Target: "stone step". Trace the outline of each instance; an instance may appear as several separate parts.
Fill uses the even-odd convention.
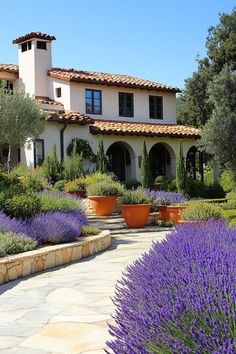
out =
[[[161,232],[165,231],[167,232],[171,230],[172,228],[163,227],[153,226],[147,226],[143,228],[126,228],[128,227],[118,230],[120,229],[110,229],[110,232],[113,237],[116,236],[120,235],[139,234],[139,233],[141,234],[153,232]]]

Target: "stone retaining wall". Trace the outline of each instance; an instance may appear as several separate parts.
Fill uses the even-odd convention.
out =
[[[46,270],[54,267],[73,262],[97,253],[110,247],[111,243],[111,236],[110,231],[102,231],[99,235],[88,237],[81,237],[77,242],[43,247],[39,249],[19,254],[7,256],[0,259],[0,284],[2,284],[19,278],[25,276]]]

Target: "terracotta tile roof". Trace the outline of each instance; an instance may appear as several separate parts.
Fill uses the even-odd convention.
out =
[[[7,72],[11,73],[18,74],[19,70],[18,65],[10,64],[0,64],[0,72]]]
[[[31,32],[24,35],[18,37],[11,42],[14,44],[18,44],[31,39],[35,38],[40,39],[47,40],[49,41],[56,40],[56,37],[51,35],[45,34],[47,33],[37,32]]]
[[[155,124],[131,122],[112,121],[108,121],[96,120],[94,124],[90,127],[90,131],[92,134],[117,135],[142,136],[156,137],[154,136],[162,137],[166,137],[181,138],[185,137],[194,138],[200,138],[202,132],[198,129],[179,125]]]
[[[48,71],[48,75],[52,77],[67,81],[85,83],[105,85],[122,87],[135,88],[155,91],[162,92],[172,92],[174,93],[181,92],[180,89],[163,84],[148,80],[138,78],[126,75],[113,74],[105,73],[101,73],[85,71],[81,71],[72,69],[53,68]]]
[[[62,106],[64,105],[60,102],[58,102],[48,97],[40,96],[35,96],[35,98],[39,104],[44,104],[55,105]]]
[[[68,112],[64,112],[60,114],[54,114],[48,118],[48,121],[61,123],[76,124],[85,125],[94,123],[94,120],[88,116],[84,114],[78,113],[80,112],[74,112],[70,111]]]

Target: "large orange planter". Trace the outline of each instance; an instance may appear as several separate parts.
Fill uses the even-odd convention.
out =
[[[145,226],[147,222],[148,218],[150,212],[151,204],[123,204],[122,206],[121,204],[121,209],[122,215],[126,223],[129,228],[141,228]]]
[[[181,219],[181,213],[185,208],[186,210],[187,206],[179,206],[175,205],[177,206],[167,206],[167,211],[169,216],[169,220],[170,220],[175,224],[179,224]]]
[[[167,210],[167,206],[165,205],[158,205],[158,210],[159,216],[158,214],[158,219],[163,221],[165,222],[170,220],[168,211]]]
[[[78,191],[70,192],[66,192],[68,193],[75,196],[82,198],[84,198],[86,193],[86,191],[84,190],[80,190]]]
[[[111,215],[116,204],[117,198],[117,196],[91,196],[87,197],[89,198],[92,208],[94,212],[97,216],[109,216]]]

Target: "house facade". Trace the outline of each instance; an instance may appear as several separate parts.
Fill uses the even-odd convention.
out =
[[[96,155],[99,141],[102,137],[105,150],[110,158],[110,168],[121,180],[140,179],[140,168],[139,164],[143,141],[146,141],[152,168],[153,179],[158,175],[175,176],[177,151],[180,139],[183,145],[184,154],[186,158],[200,136],[200,130],[176,124],[176,93],[181,91],[177,88],[147,80],[124,75],[91,72],[72,69],[55,68],[52,64],[52,44],[56,37],[38,32],[33,32],[17,38],[13,42],[18,48],[18,65],[8,64],[0,64],[0,80],[7,80],[9,87],[23,90],[35,98],[42,109],[46,112],[48,117],[45,131],[35,142],[29,142],[24,146],[14,151],[13,164],[23,163],[30,167],[34,167],[41,163],[46,155],[50,154],[54,144],[56,145],[58,157],[62,160],[67,158],[67,148],[73,138],[87,139]],[[7,147],[0,146],[0,163],[4,163],[7,155]]]

